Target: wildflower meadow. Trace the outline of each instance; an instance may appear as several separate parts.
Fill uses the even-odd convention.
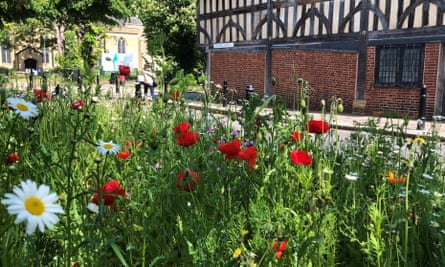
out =
[[[341,111],[340,102],[333,100],[329,109],[324,111],[322,120],[314,120],[306,109],[291,116],[277,98],[252,95],[250,100],[240,101],[241,111],[220,115],[209,112],[212,96],[204,94],[201,111],[189,108],[182,92],[176,91],[155,99],[149,106],[134,98],[112,98],[75,90],[63,96],[53,96],[40,91],[5,90],[1,99],[0,124],[0,212],[0,266],[299,266],[445,266],[444,157],[441,153],[441,141],[435,133],[422,137],[407,137],[401,125],[392,125],[390,119],[381,117],[386,123],[384,128],[378,128],[375,120],[359,126],[346,137],[339,136],[336,124],[336,114]],[[264,107],[271,107],[272,113],[264,114]]]

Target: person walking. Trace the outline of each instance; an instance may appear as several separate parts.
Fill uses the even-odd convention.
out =
[[[149,65],[145,65],[144,68],[143,72],[144,80],[144,97],[148,97],[148,89],[150,89],[151,99],[154,100],[155,96],[155,91],[154,93],[155,85],[155,80],[154,82],[155,77],[154,73],[151,71]]]

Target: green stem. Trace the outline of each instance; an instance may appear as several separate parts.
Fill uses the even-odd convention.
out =
[[[65,263],[66,263],[66,267],[71,265],[71,261],[73,244],[71,230],[71,225],[72,221],[71,214],[71,208],[73,199],[72,178],[72,169],[74,158],[75,151],[76,147],[76,142],[72,142],[70,157],[67,170],[67,204],[66,208],[67,224],[67,255]],[[76,132],[76,128],[75,127],[74,132]]]
[[[16,114],[12,123],[9,128],[9,130],[7,138],[5,144],[5,146],[3,150],[5,154],[1,156],[7,156],[8,146],[10,145],[10,141],[12,134],[13,129],[17,128],[18,127],[14,127],[18,119],[19,116],[20,115]],[[11,182],[11,177],[12,176],[8,175],[7,182],[8,189],[12,187]],[[4,164],[0,164],[0,173],[4,173],[2,169]]]
[[[408,249],[409,229],[409,219],[407,218],[405,220],[404,239],[404,260],[406,264],[408,261]],[[406,216],[408,216],[409,212],[409,186],[410,174],[409,171],[406,178],[405,193],[405,212]]]

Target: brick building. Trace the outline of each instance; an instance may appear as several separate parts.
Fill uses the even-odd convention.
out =
[[[210,1],[198,0],[198,18],[199,44],[207,51],[209,79],[216,83],[228,82],[228,87],[237,89],[237,98],[244,97],[246,85],[252,84],[257,92],[284,97],[288,107],[298,107],[300,93],[296,78],[305,78],[310,84],[310,105],[312,110],[320,110],[320,99],[328,101],[333,97],[343,98],[346,113],[354,111],[370,114],[377,112],[389,112],[416,117],[419,111],[420,86],[427,86],[426,117],[445,113],[444,88],[445,66],[444,48],[445,34],[444,20],[445,0],[420,1],[416,0],[351,0],[307,1],[289,0],[285,1],[255,0],[234,1],[226,0]]]

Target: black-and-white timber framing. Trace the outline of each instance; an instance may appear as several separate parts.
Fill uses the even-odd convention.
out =
[[[366,33],[370,40],[385,37],[417,37],[421,34],[426,36],[439,33],[445,34],[445,26],[444,16],[445,8],[445,0],[349,0],[309,1],[314,3],[299,4],[294,0],[279,1],[263,0],[198,0],[199,46],[211,47],[216,43],[233,42],[241,46],[263,44],[267,39],[268,7],[270,3],[270,20],[272,24],[272,40],[274,44],[295,44],[319,41],[356,40],[359,35]]]

